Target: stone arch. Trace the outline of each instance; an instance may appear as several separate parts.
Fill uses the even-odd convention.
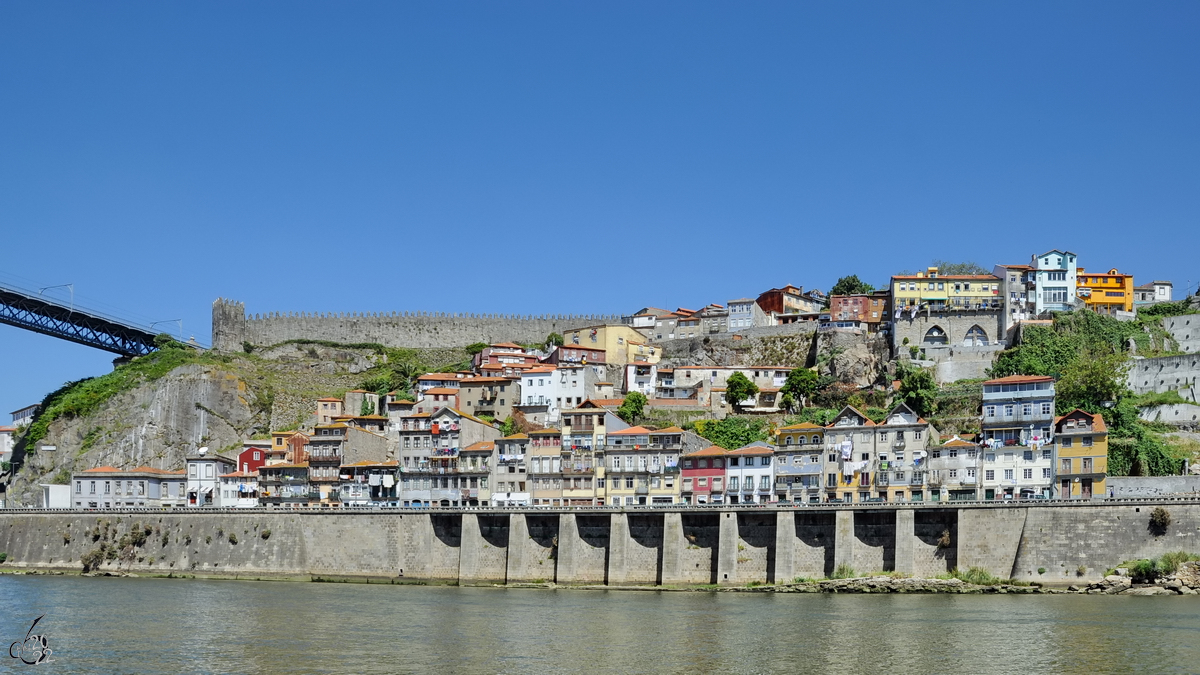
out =
[[[989,338],[986,331],[979,325],[975,324],[967,331],[966,336],[963,342],[963,346],[985,346],[990,344]]]
[[[949,337],[946,331],[936,324],[927,330],[922,340],[922,345],[937,346],[943,346],[949,344]]]

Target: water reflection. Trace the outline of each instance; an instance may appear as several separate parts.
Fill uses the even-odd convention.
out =
[[[0,580],[0,642],[19,639],[41,612],[56,662],[37,671],[60,673],[421,673],[638,672],[991,673],[1092,672],[1185,673],[1200,670],[1200,598],[1049,597],[655,593],[619,591],[560,591],[215,581],[2,576]],[[22,666],[2,663],[0,673]]]

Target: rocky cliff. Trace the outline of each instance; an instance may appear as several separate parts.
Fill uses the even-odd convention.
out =
[[[204,445],[218,452],[235,451],[243,439],[310,424],[314,418],[314,398],[342,394],[386,369],[387,356],[369,348],[352,348],[315,344],[287,344],[251,354],[192,354],[152,358],[170,361],[160,373],[140,359],[109,374],[62,390],[44,404],[51,422],[32,435],[33,443],[21,443],[14,459],[20,467],[13,476],[5,497],[9,505],[38,504],[39,483],[66,483],[72,472],[105,465],[126,469],[144,465],[169,470],[183,468],[185,455]],[[459,350],[441,350],[423,355],[429,368],[446,365],[466,356]]]

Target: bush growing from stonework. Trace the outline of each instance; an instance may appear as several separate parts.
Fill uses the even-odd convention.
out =
[[[562,346],[564,343],[564,337],[560,334],[556,332],[552,332],[547,337],[545,341],[545,346],[549,348],[557,346]]]
[[[465,350],[469,355],[473,356],[481,353],[485,349],[489,346],[487,343],[481,342],[477,342],[466,346]]]
[[[766,441],[770,436],[770,427],[766,420],[759,418],[751,418],[735,416],[730,416],[720,420],[698,420],[685,426],[690,427],[699,435],[717,446],[731,450],[740,448],[757,441]]]
[[[644,408],[647,403],[647,399],[645,395],[637,391],[633,391],[628,393],[616,413],[618,417],[627,423],[632,425],[636,425],[638,421],[644,418]]]
[[[919,416],[926,417],[934,412],[938,388],[931,370],[913,367],[901,362],[897,369],[897,374],[901,380],[898,398],[916,412]]]
[[[734,372],[728,379],[726,383],[726,400],[731,404],[735,411],[741,412],[743,403],[746,399],[751,399],[757,396],[759,392],[759,388],[753,382],[740,372]]]

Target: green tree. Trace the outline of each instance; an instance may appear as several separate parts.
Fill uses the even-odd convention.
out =
[[[365,396],[364,397],[360,407],[360,416],[375,415],[377,411],[371,399]]]
[[[564,343],[564,339],[562,335],[556,332],[552,332],[547,337],[545,341],[545,345],[547,349],[557,346],[562,346]]]
[[[693,425],[696,433],[716,445],[726,449],[737,449],[754,442],[767,440],[770,434],[770,429],[767,421],[759,418],[748,418],[736,416],[730,416],[720,420],[699,420]]]
[[[756,397],[759,392],[759,388],[741,372],[734,372],[728,379],[726,383],[726,399],[735,410],[740,413],[742,409],[742,403],[746,400]]]
[[[790,371],[781,390],[785,399],[790,397],[794,403],[799,402],[803,405],[818,390],[819,376],[815,371],[805,368],[796,368]],[[785,409],[792,411],[792,406],[784,405]]]
[[[943,260],[933,260],[931,266],[938,268],[938,276],[953,275],[977,275],[990,274],[990,272],[974,262],[951,262]]]
[[[1125,391],[1124,379],[1128,368],[1128,362],[1123,354],[1083,354],[1065,367],[1055,386],[1056,396],[1056,408],[1063,414],[1077,408],[1093,413],[1101,413],[1119,399]]]
[[[938,389],[933,375],[930,370],[908,366],[902,366],[897,372],[901,380],[901,386],[899,392],[899,399],[905,403],[919,415],[924,417],[933,414]]]
[[[627,423],[633,425],[644,417],[644,408],[647,402],[646,396],[636,390],[628,393],[617,411],[617,416]]]
[[[828,295],[847,295],[871,293],[875,288],[871,285],[866,283],[861,280],[855,275],[841,277],[830,291]]]
[[[465,350],[469,355],[473,356],[481,353],[485,349],[489,346],[487,343],[481,342],[477,342],[466,346]]]

